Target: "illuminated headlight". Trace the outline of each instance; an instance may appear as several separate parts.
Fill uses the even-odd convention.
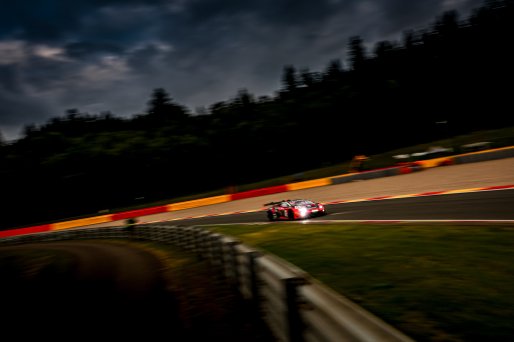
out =
[[[307,208],[303,207],[302,207],[300,208],[299,209],[299,213],[301,217],[303,217],[307,216],[308,211]]]

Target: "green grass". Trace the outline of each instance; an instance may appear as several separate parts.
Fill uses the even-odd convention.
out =
[[[324,283],[400,329],[418,341],[510,341],[514,336],[514,226],[451,226],[439,224],[425,225],[403,224],[368,225],[360,224],[328,225],[302,224],[273,224],[264,226],[212,226],[213,231],[237,237],[245,243],[275,254],[293,263]]]

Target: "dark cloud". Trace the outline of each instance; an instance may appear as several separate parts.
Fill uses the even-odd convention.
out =
[[[315,71],[323,69],[330,60],[338,58],[345,64],[349,36],[360,35],[370,49],[378,41],[400,39],[404,30],[424,28],[445,10],[458,9],[463,16],[482,3],[477,0],[323,0],[318,1],[296,0],[264,0],[251,2],[236,0],[75,0],[37,0],[9,1],[0,13],[0,128],[6,136],[14,136],[13,129],[29,123],[41,123],[50,116],[60,115],[70,108],[91,112],[110,111],[117,115],[129,116],[144,111],[152,89],[163,86],[176,101],[193,109],[233,97],[242,87],[257,95],[272,95],[278,88],[283,65],[290,64]]]
[[[64,45],[64,49],[68,57],[75,59],[89,58],[89,57],[98,55],[113,54],[118,55],[123,53],[123,48],[116,44],[112,43],[108,43],[89,41],[81,41],[79,42],[72,42]]]
[[[152,1],[148,0],[76,0],[72,1],[64,0],[27,0],[23,1],[11,0],[3,0],[2,5],[2,11],[0,11],[0,38],[16,38],[34,41],[48,41],[72,37],[80,30],[88,18],[101,17],[103,12],[112,9],[119,9],[122,13],[124,9],[136,10],[143,7],[156,8],[167,3],[173,3],[173,1],[159,0]],[[114,21],[124,20],[124,16],[118,16],[118,20],[114,17],[110,18]]]
[[[45,101],[34,97],[24,96],[23,93],[13,93],[0,88],[0,102],[1,106],[0,113],[0,131],[1,135],[4,139],[11,140],[17,139],[22,132],[23,127],[28,124],[35,122],[45,122],[51,114],[47,109],[49,106]]]

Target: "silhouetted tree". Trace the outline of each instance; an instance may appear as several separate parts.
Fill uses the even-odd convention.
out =
[[[285,91],[289,92],[293,92],[297,89],[299,81],[298,82],[298,77],[297,72],[294,66],[290,65],[286,65],[283,70],[282,81],[282,87]]]
[[[335,82],[340,81],[343,73],[343,70],[340,59],[333,59],[335,60],[331,60],[326,68],[325,72],[323,74],[323,79],[324,81]]]
[[[28,124],[24,126],[23,131],[23,136],[26,137],[26,138],[31,136],[37,132],[37,128],[35,124]]]
[[[174,103],[172,99],[165,89],[161,88],[155,88],[152,94],[151,99],[148,103],[149,107],[147,111],[149,116],[158,120],[171,121],[180,121],[184,119],[188,116],[184,107],[181,106]]]
[[[356,70],[360,70],[364,65],[366,58],[365,54],[365,50],[362,39],[358,36],[354,36],[349,39],[348,49],[350,57],[350,65],[351,69]]]
[[[321,80],[321,76],[320,74],[316,72],[312,72],[307,68],[303,68],[300,72],[301,84],[307,87],[311,87],[313,86]]]

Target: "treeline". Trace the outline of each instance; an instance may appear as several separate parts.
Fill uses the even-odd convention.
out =
[[[11,144],[0,143],[0,177],[2,184],[2,217],[0,227],[11,227],[95,212],[102,210],[213,190],[298,172],[347,160],[357,154],[372,154],[475,130],[513,126],[512,104],[514,8],[512,0],[490,1],[463,21],[456,12],[448,12],[438,17],[433,25],[425,30],[405,32],[403,42],[384,41],[376,43],[374,51],[367,51],[361,37],[351,37],[348,42],[349,64],[346,68],[339,60],[330,61],[323,71],[315,72],[290,65],[284,67],[281,88],[274,96],[257,97],[242,88],[233,99],[213,104],[203,113],[192,114],[187,108],[176,103],[163,88],[154,89],[146,112],[127,119],[104,113],[95,115],[69,110],[64,117],[56,117],[41,126],[29,125],[25,129],[23,138]]]

